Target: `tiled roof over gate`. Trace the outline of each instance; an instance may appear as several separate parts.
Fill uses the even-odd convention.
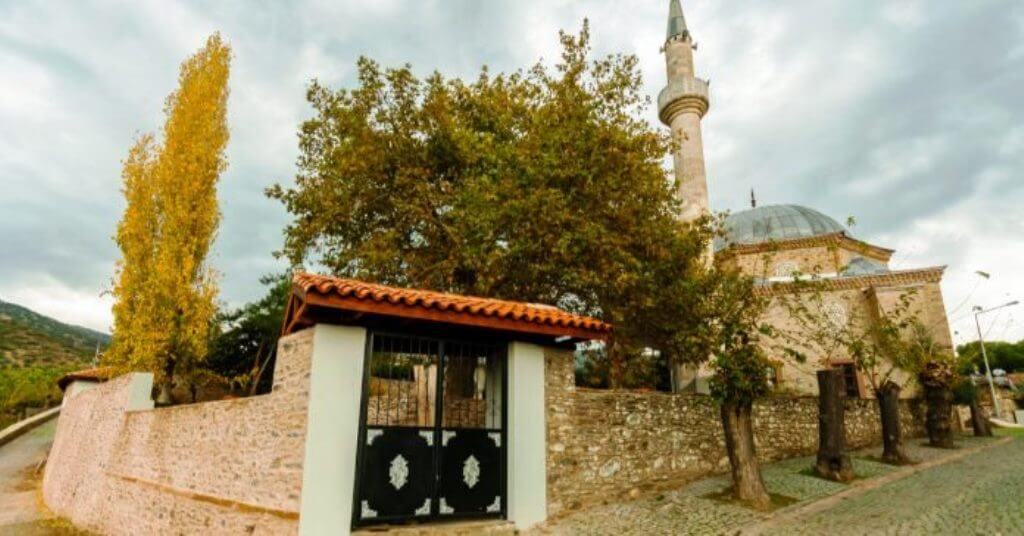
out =
[[[562,336],[578,340],[606,338],[612,329],[611,325],[595,319],[570,313],[553,306],[387,286],[349,279],[298,272],[294,277],[293,298],[287,309],[284,330],[287,334],[309,324],[302,319],[306,308],[316,307],[382,316],[491,329],[524,334]]]

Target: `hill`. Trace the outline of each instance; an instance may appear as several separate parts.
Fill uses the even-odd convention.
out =
[[[43,367],[78,367],[90,364],[98,345],[104,349],[110,342],[110,336],[87,328],[66,324],[16,304],[0,301],[0,368]]]

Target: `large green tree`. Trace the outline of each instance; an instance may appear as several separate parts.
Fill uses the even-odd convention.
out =
[[[294,187],[272,186],[267,194],[282,201],[293,216],[283,252],[296,266],[311,260],[338,274],[388,283],[552,304],[614,323],[615,335],[604,347],[610,387],[623,386],[623,379],[648,376],[627,370],[625,357],[642,355],[695,363],[711,363],[718,373],[714,391],[721,404],[737,497],[760,508],[769,505],[754,451],[751,412],[753,401],[767,392],[766,363],[758,347],[762,304],[749,277],[708,267],[706,257],[715,226],[709,217],[684,224],[663,163],[672,146],[667,134],[652,129],[640,114],[647,104],[635,56],[615,55],[590,62],[587,24],[578,36],[561,34],[562,55],[553,70],[539,63],[526,72],[494,75],[485,69],[474,82],[447,79],[436,73],[420,81],[408,67],[383,70],[370,60],[359,60],[359,86],[335,91],[313,82],[307,95],[316,115],[301,126],[299,170]]]
[[[1015,343],[1000,341],[986,341],[985,347],[991,369],[1002,369],[1008,372],[1024,372],[1024,340]],[[978,341],[973,341],[957,346],[957,353],[961,357],[959,373],[968,374],[978,371],[984,372],[984,364]]]
[[[680,302],[667,288],[687,293],[686,274],[701,269],[700,254],[709,239],[706,225],[681,224],[663,162],[671,143],[666,135],[653,129],[640,114],[647,104],[635,56],[615,55],[590,61],[587,23],[578,36],[561,33],[562,55],[552,70],[539,63],[527,71],[494,75],[485,68],[473,82],[445,78],[437,73],[419,80],[409,67],[384,69],[365,57],[358,62],[359,82],[357,88],[332,90],[314,81],[307,94],[316,115],[301,126],[299,168],[294,187],[273,186],[267,195],[282,201],[294,219],[287,229],[283,254],[297,265],[313,260],[336,274],[388,283],[551,304],[616,323],[616,337],[609,346],[613,385],[620,384],[622,356],[670,338],[663,324],[666,300]]]

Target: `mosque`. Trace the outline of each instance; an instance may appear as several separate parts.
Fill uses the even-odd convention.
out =
[[[796,276],[813,276],[823,280],[825,289],[824,313],[831,322],[848,323],[853,318],[872,319],[884,314],[903,296],[909,295],[921,321],[929,328],[937,344],[953,347],[940,286],[944,268],[940,266],[905,270],[892,270],[888,262],[895,251],[856,239],[845,226],[819,211],[796,204],[757,206],[752,197],[752,208],[729,215],[724,222],[724,235],[714,242],[712,262],[736,267],[759,280],[770,294],[784,294]],[[667,67],[667,84],[657,98],[659,118],[670,129],[676,145],[673,161],[676,194],[682,204],[683,218],[692,219],[711,213],[700,123],[710,106],[708,82],[695,75],[693,38],[687,26],[679,0],[671,0],[667,34],[664,50]],[[847,396],[871,397],[868,379],[845,358],[826,358],[812,354],[802,363],[783,355],[771,355],[773,366],[770,374],[776,389],[799,394],[817,394],[816,371],[823,368],[842,368],[847,377]],[[678,390],[705,390],[707,370],[693,371],[683,367],[673,367],[673,387]],[[795,324],[788,310],[776,301],[767,312],[769,322],[782,329],[795,328]]]

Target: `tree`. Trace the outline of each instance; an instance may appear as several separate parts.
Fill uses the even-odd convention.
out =
[[[556,305],[616,323],[616,333],[606,348],[611,386],[622,386],[624,356],[640,353],[664,330],[646,320],[658,317],[659,285],[668,279],[679,279],[699,267],[699,249],[706,239],[676,218],[679,210],[662,163],[670,148],[669,136],[653,130],[640,114],[646,105],[636,57],[620,54],[589,62],[589,31],[586,22],[578,37],[561,33],[562,55],[553,72],[539,63],[527,71],[494,75],[485,68],[473,82],[445,78],[437,72],[420,81],[408,66],[384,70],[366,57],[358,61],[359,86],[335,91],[313,81],[306,95],[316,114],[299,131],[300,154],[295,187],[272,186],[266,193],[282,202],[293,217],[282,253],[296,266],[313,259],[335,274],[385,283]]]
[[[999,341],[986,341],[985,346],[991,369],[1002,369],[1008,372],[1017,372],[1024,371],[1024,340],[1014,343]],[[957,347],[957,352],[962,358],[959,363],[958,372],[965,375],[984,370],[984,364],[978,341],[973,341]]]
[[[472,84],[435,74],[420,82],[407,67],[383,70],[367,58],[359,59],[359,88],[333,91],[313,82],[307,96],[317,114],[300,128],[299,173],[292,188],[274,186],[266,193],[282,202],[293,216],[282,253],[296,266],[311,258],[336,274],[387,283],[555,305],[613,323],[616,330],[596,365],[581,372],[601,384],[604,369],[611,388],[648,374],[628,369],[626,355],[696,363],[712,360],[719,376],[714,392],[721,402],[738,497],[760,508],[769,505],[754,451],[751,414],[753,400],[767,391],[766,364],[757,345],[759,300],[752,280],[732,271],[706,270],[705,256],[716,227],[710,217],[684,224],[663,162],[672,146],[668,135],[653,131],[640,113],[647,104],[635,56],[614,55],[589,63],[589,31],[586,22],[578,37],[561,33],[562,55],[553,72],[538,64],[526,72],[493,75],[485,69]]]
[[[246,304],[235,310],[219,313],[215,323],[216,327],[207,358],[202,366],[217,375],[228,379],[233,387],[248,395],[270,392],[277,343],[282,327],[286,302],[292,287],[291,274],[284,274],[262,277],[261,282],[269,288],[266,295],[259,300]]]
[[[768,303],[756,286],[753,279],[734,270],[712,267],[701,276],[704,299],[700,300],[701,313],[692,317],[696,322],[688,322],[681,334],[680,340],[687,342],[700,351],[689,354],[694,361],[699,362],[702,356],[709,356],[714,373],[711,383],[711,393],[719,403],[727,451],[732,473],[734,498],[764,511],[770,506],[770,499],[763,481],[754,443],[752,410],[754,401],[766,395],[769,390],[768,371],[770,364],[763,354],[763,338],[774,334],[773,327],[761,321]]]
[[[979,388],[968,378],[960,377],[953,386],[953,401],[955,404],[968,406],[970,410],[972,427],[975,436],[980,437],[992,436],[992,432],[984,411],[979,402]]]
[[[949,363],[937,360],[933,360],[926,363],[924,367],[918,374],[918,379],[924,388],[925,398],[927,404],[926,421],[926,429],[929,440],[929,445],[944,448],[953,448],[952,428],[950,420],[952,409],[953,394],[951,388],[955,379],[955,373]]]
[[[122,251],[113,292],[116,299],[114,337],[111,350],[105,354],[106,362],[122,369],[154,371],[160,388],[159,402],[169,403],[175,375],[189,375],[205,355],[217,293],[216,276],[206,261],[220,218],[216,195],[216,184],[227,164],[224,152],[228,138],[226,110],[231,49],[217,33],[209,38],[204,47],[181,65],[179,88],[166,99],[163,143],[158,146],[150,135],[142,136],[125,161],[123,173],[127,206],[115,238]]]
[[[798,276],[792,284],[778,289],[775,294],[776,301],[788,311],[793,326],[785,330],[779,330],[780,338],[788,342],[787,351],[805,360],[813,353],[822,365],[829,366],[836,360],[848,359],[866,378],[877,399],[883,438],[883,460],[889,463],[902,464],[911,462],[904,449],[899,414],[899,396],[906,380],[924,368],[924,364],[935,357],[938,347],[920,320],[914,298],[916,294],[913,289],[902,292],[883,309],[880,304],[876,311],[859,313],[846,317],[832,313],[823,280]]]

